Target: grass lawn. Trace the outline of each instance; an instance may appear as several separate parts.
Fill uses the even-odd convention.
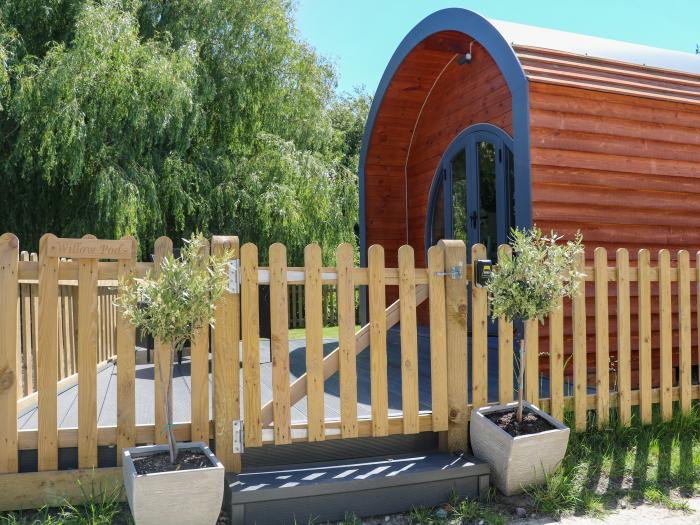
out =
[[[323,338],[333,339],[337,340],[339,336],[339,326],[329,326],[327,327],[323,327]],[[295,339],[304,339],[306,336],[306,332],[305,328],[298,328],[294,329],[290,329],[288,333],[288,337],[290,340]],[[355,332],[360,329],[360,325],[355,325]]]
[[[633,505],[644,502],[663,506],[673,510],[689,510],[683,499],[698,494],[700,478],[700,412],[695,404],[690,414],[683,416],[677,413],[670,422],[660,422],[657,413],[653,424],[646,426],[636,425],[626,428],[612,426],[601,430],[590,430],[585,433],[572,433],[563,467],[548,479],[546,486],[529,490],[534,505],[542,512],[556,517],[565,514],[581,514],[597,517],[623,505]]]

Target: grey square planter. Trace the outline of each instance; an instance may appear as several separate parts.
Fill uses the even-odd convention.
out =
[[[513,437],[487,418],[485,414],[501,411],[517,406],[517,403],[484,407],[472,411],[470,429],[471,446],[475,456],[487,462],[491,467],[493,483],[502,493],[508,496],[522,492],[524,487],[544,483],[546,475],[554,471],[561,462],[566,452],[570,430],[562,423],[533,405],[526,402],[525,406],[552,424],[554,429],[535,434]]]
[[[124,485],[132,515],[136,525],[148,525],[169,523],[183,525],[214,525],[217,521],[222,507],[225,469],[208,447],[201,443],[181,443],[178,450],[199,449],[205,453],[214,466],[200,469],[187,470],[137,475],[132,458],[169,450],[167,445],[143,446],[123,450],[123,469]]]

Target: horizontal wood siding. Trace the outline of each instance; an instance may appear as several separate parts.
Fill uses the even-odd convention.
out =
[[[609,266],[614,266],[615,250],[620,247],[629,249],[630,265],[635,268],[638,249],[650,248],[652,266],[657,265],[659,248],[669,249],[675,267],[678,249],[687,249],[693,256],[700,247],[700,133],[700,106],[645,98],[537,82],[530,80],[533,221],[545,231],[553,229],[570,238],[580,229],[587,246],[607,247]],[[651,306],[652,383],[658,387],[660,379],[660,320],[658,308],[658,283],[651,283]],[[630,300],[632,385],[635,389],[638,381],[638,300],[636,286],[632,286]],[[609,335],[612,376],[617,360],[616,288],[610,284],[609,291]],[[590,282],[587,291],[587,347],[590,370],[595,360],[595,347],[592,290]],[[672,345],[673,367],[679,364],[679,334],[677,318],[677,292],[675,282],[672,287],[673,307]],[[548,344],[546,326],[540,329],[540,348],[544,351]],[[565,335],[567,339],[571,337],[570,311],[566,311]],[[697,340],[697,330],[694,326],[692,334],[693,346]],[[542,360],[540,369],[545,373],[548,365]],[[593,257],[592,250],[587,250],[589,265]],[[694,289],[691,305],[696,306]],[[572,346],[566,342],[567,353]]]

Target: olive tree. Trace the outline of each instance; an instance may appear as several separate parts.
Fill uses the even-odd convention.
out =
[[[578,288],[582,274],[576,270],[576,258],[583,253],[582,236],[579,231],[573,240],[562,242],[563,237],[553,232],[547,237],[537,228],[531,229],[515,229],[511,231],[512,258],[502,258],[494,268],[492,275],[486,285],[492,319],[504,318],[509,321],[522,323],[536,319],[541,322],[558,307],[560,298],[573,296]],[[526,351],[524,333],[519,334],[518,398],[517,421],[522,422],[524,395],[523,390]]]
[[[227,280],[227,262],[233,254],[227,253],[221,256],[202,257],[206,241],[201,235],[186,240],[179,259],[169,255],[162,260],[159,273],[151,272],[144,278],[121,282],[117,306],[130,323],[168,345],[168,368],[170,372],[166,386],[163,380],[163,367],[159,367],[159,376],[161,387],[161,403],[167,419],[167,434],[171,464],[177,460],[177,445],[173,430],[172,384],[174,353],[181,351],[186,341],[193,339],[195,332],[208,324],[213,326],[215,303],[225,291]]]

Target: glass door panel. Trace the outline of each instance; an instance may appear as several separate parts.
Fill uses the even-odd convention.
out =
[[[497,148],[493,143],[486,141],[477,141],[476,146],[476,152],[478,176],[478,214],[479,224],[478,231],[479,242],[486,246],[487,258],[495,261],[497,257],[497,249],[499,241],[496,182],[497,176]]]
[[[466,153],[465,149],[461,149],[456,156],[451,159],[449,168],[451,173],[452,187],[451,201],[453,234],[452,238],[462,240],[469,246],[469,238],[467,224],[467,180]]]

